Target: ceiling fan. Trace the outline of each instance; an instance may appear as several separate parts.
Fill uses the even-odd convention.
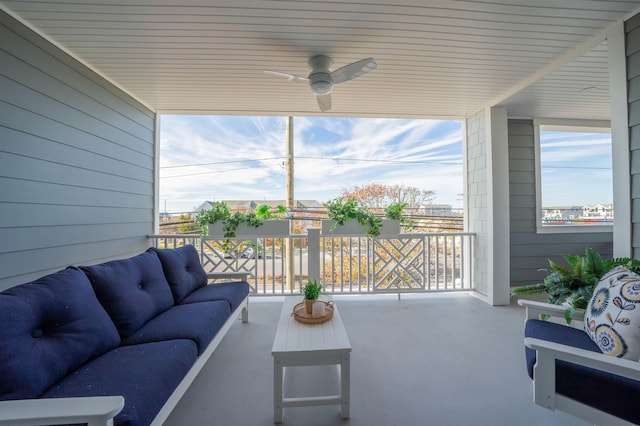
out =
[[[284,77],[291,81],[307,82],[311,91],[316,96],[319,108],[323,112],[328,111],[331,107],[331,94],[334,84],[340,83],[351,80],[375,69],[378,66],[373,58],[369,58],[357,61],[332,71],[331,68],[333,61],[330,57],[323,55],[316,55],[309,59],[308,64],[311,69],[310,74],[306,77],[299,76],[282,72],[266,70],[265,73]]]

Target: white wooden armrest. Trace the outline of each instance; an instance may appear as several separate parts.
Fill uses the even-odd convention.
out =
[[[549,362],[554,366],[556,359],[570,362],[632,379],[640,381],[640,362],[615,357],[574,347],[534,338],[525,338],[525,345],[530,348],[538,351],[537,362]]]
[[[114,417],[124,408],[124,398],[120,396],[106,396],[102,397],[56,398],[49,398],[21,400],[0,401],[0,426],[27,426],[61,424],[78,423],[86,423],[90,426],[112,426]]]
[[[559,409],[569,412],[593,423],[612,426],[617,425],[630,425],[631,423],[598,410],[579,403],[556,393],[556,381],[555,360],[561,360],[640,381],[640,362],[626,360],[569,346],[533,338],[525,338],[525,346],[537,351],[536,363],[534,367],[534,400],[536,404],[551,410]]]
[[[207,274],[207,279],[224,279],[228,278],[230,279],[246,281],[249,274],[248,272],[211,272]]]
[[[540,319],[542,315],[547,315],[553,317],[565,318],[565,311],[568,310],[566,306],[552,304],[523,299],[519,299],[518,304],[526,308],[525,317],[525,322],[530,319]],[[579,309],[573,314],[572,319],[574,320],[584,322],[584,310]]]

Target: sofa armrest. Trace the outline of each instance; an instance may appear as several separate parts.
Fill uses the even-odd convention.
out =
[[[525,317],[525,321],[532,319],[541,319],[541,315],[547,315],[552,317],[565,318],[566,306],[552,304],[523,299],[519,299],[518,304],[526,308]],[[584,310],[579,309],[573,314],[572,319],[577,321],[584,322]]]
[[[120,396],[105,396],[103,397],[52,398],[0,401],[0,426],[28,426],[41,425],[85,423],[89,426],[112,426],[114,417],[124,408],[124,398]]]
[[[247,281],[249,273],[247,272],[210,272],[206,274],[208,279],[231,279],[236,280]]]
[[[534,367],[534,399],[537,404],[555,411],[556,399],[556,387],[555,368],[556,360],[561,360],[598,370],[640,381],[640,363],[582,349],[534,338],[525,338],[525,346],[537,351],[536,363]]]

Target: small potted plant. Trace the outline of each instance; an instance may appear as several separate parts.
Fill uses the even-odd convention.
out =
[[[322,289],[322,285],[315,280],[309,279],[307,284],[301,288],[301,292],[303,293],[306,312],[309,314],[313,314],[313,305],[318,299],[321,293]]]

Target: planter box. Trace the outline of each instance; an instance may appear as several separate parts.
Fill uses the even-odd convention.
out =
[[[343,225],[337,225],[334,230],[330,229],[334,226],[335,221],[331,220],[321,220],[322,228],[322,234],[326,236],[343,235],[354,235],[358,236],[366,234],[369,228],[360,224],[357,220],[346,221]],[[398,235],[400,232],[400,221],[391,219],[382,219],[382,226],[380,231],[380,235]]]
[[[288,236],[291,232],[291,221],[288,219],[280,219],[272,220],[265,220],[262,226],[257,227],[249,226],[245,223],[239,225],[236,231],[236,237],[248,236],[253,237],[276,236]],[[224,237],[223,223],[217,222],[214,224],[208,224],[208,236]]]

